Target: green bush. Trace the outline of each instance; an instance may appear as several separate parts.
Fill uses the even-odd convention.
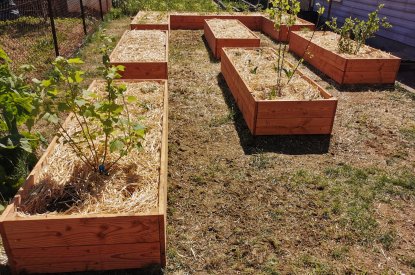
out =
[[[32,85],[29,84],[25,76],[32,68],[31,66],[22,66],[20,74],[16,74],[11,70],[10,65],[11,61],[5,52],[0,47],[0,183],[1,203],[6,201],[15,193],[26,177],[28,169],[37,161],[33,152],[38,145],[39,136],[34,135],[27,131],[22,131],[22,127],[29,131],[34,124],[36,116],[36,107],[37,98]]]

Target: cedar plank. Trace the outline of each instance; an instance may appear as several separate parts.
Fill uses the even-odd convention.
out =
[[[327,126],[331,124],[331,118],[325,118],[313,117],[301,118],[294,117],[290,118],[278,118],[258,119],[257,122],[257,128],[270,127],[270,128],[277,127],[302,128],[308,129],[306,128],[311,127],[323,127]]]
[[[74,271],[101,270],[140,268],[156,264],[160,264],[160,245],[157,241],[153,243],[118,244],[110,245],[86,246],[72,246],[44,248],[14,249],[15,256],[13,260],[18,271],[24,271],[30,273],[50,273]]]
[[[387,72],[395,72],[400,69],[399,68],[400,64],[400,59],[392,58],[370,59],[356,59],[352,58],[354,59],[349,59],[347,63],[346,70],[348,72],[374,72],[378,71]]]
[[[379,72],[346,72],[343,80],[343,84],[376,84],[374,83],[383,84],[392,84],[395,82],[396,76],[396,72],[381,72],[377,71]]]
[[[332,104],[327,100],[326,101],[322,100],[318,100],[314,101],[262,101],[258,102],[258,112],[257,119],[278,118],[291,118],[295,117],[299,118],[314,117],[329,118],[333,117],[333,111],[336,108],[334,100]]]
[[[266,128],[262,127],[257,127],[255,133],[255,135],[290,135],[319,134],[331,134],[331,128],[330,126],[314,127],[300,128],[286,127],[281,126],[279,127],[273,127],[267,126]]]
[[[4,221],[3,224],[6,235],[12,250],[18,248],[54,247],[67,246],[92,245],[115,244],[145,242],[155,242],[159,241],[159,226],[158,215],[152,216],[127,216],[99,218],[73,218],[67,217],[60,219],[24,220]]]

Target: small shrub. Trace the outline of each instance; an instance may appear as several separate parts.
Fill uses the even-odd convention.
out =
[[[105,97],[82,88],[84,72],[77,69],[77,65],[82,64],[82,60],[77,58],[69,59],[58,57],[53,64],[54,70],[52,77],[46,80],[38,82],[39,88],[43,95],[44,105],[42,112],[43,118],[59,127],[60,131],[58,135],[69,145],[83,163],[93,170],[107,175],[113,166],[133,148],[141,148],[141,142],[145,133],[144,127],[131,119],[126,102],[135,103],[138,99],[133,96],[125,96],[126,85],[115,84],[114,80],[120,77],[119,71],[123,70],[123,66],[111,66],[109,62],[109,50],[113,40],[106,36],[101,39],[104,43],[101,49],[103,60],[102,75],[106,83]],[[62,111],[72,113],[81,131],[72,134],[68,133],[66,129],[59,120],[59,115]],[[114,152],[117,156],[110,160],[109,155]],[[97,126],[95,130],[91,131],[92,126]]]
[[[378,17],[379,12],[384,6],[384,4],[380,4],[375,11],[368,14],[368,18],[367,21],[356,18],[352,18],[350,17],[346,19],[342,27],[338,27],[337,18],[332,18],[332,20],[325,23],[336,33],[339,34],[338,47],[339,52],[344,53],[353,54],[357,54],[363,45],[365,45],[367,39],[374,37],[374,35],[381,27],[386,28],[390,28],[393,26],[388,22],[386,17],[380,18]]]

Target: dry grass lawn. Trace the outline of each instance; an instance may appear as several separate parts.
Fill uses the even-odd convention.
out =
[[[204,40],[202,31],[172,31],[170,39],[169,89],[170,93],[169,179],[168,248],[169,261],[167,271],[171,274],[204,273],[223,274],[312,274],[400,273],[411,274],[415,272],[415,176],[414,172],[415,128],[415,95],[404,91],[397,87],[366,87],[358,86],[341,89],[330,80],[303,66],[305,72],[340,100],[332,136],[316,136],[252,137],[240,113],[220,72],[220,64],[214,60]],[[261,34],[263,46],[278,46]]]

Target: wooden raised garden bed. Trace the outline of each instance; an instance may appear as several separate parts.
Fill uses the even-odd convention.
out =
[[[221,53],[223,47],[260,47],[260,39],[251,31],[239,21],[234,19],[210,19],[205,21],[204,30],[204,34],[207,41],[213,53],[216,58],[220,59]]]
[[[221,61],[221,71],[242,114],[248,127],[253,135],[331,134],[338,100],[334,98],[316,83],[298,71],[286,89],[282,89],[282,94],[277,97],[269,97],[276,85],[276,73],[274,68],[275,60],[277,55],[276,51],[270,48],[224,48]]]
[[[131,151],[129,155],[121,160],[118,168],[108,176],[94,174],[86,180],[75,177],[64,178],[65,172],[74,175],[79,171],[85,174],[85,170],[77,170],[75,163],[82,163],[75,157],[75,162],[67,161],[74,153],[63,144],[59,138],[55,137],[29,176],[27,180],[0,218],[0,229],[9,264],[13,273],[49,273],[140,268],[152,265],[165,266],[167,185],[168,94],[166,81],[123,81],[127,86],[127,93],[133,89],[140,100],[154,107],[147,109],[143,107],[130,108],[130,112],[139,112],[143,117],[142,123],[148,127],[142,151]],[[66,197],[52,197],[49,192],[56,194],[60,192],[64,195],[72,190],[69,186],[75,186],[76,181],[81,181],[83,185],[76,185],[83,196],[78,197],[78,201],[64,211],[39,209],[66,204],[68,200],[62,201]],[[93,82],[89,89],[97,89],[102,91],[105,84],[101,82]],[[70,129],[74,119],[71,115],[65,122],[65,128]],[[61,182],[56,181],[62,175]],[[61,200],[60,205],[55,200]]]
[[[125,32],[110,56],[110,61],[112,65],[122,65],[126,68],[121,74],[123,79],[168,79],[168,36],[167,31],[155,30],[131,30]]]
[[[262,22],[262,14],[250,13],[251,14],[229,13],[196,13],[198,14],[190,13],[170,13],[170,29],[173,30],[181,29],[192,30],[203,30],[204,26],[205,20],[210,19],[235,19],[239,21],[250,29],[254,31],[260,31]]]
[[[274,23],[272,20],[266,17],[263,17],[262,22],[262,32],[267,35],[271,38],[277,41],[286,42],[290,41],[289,40],[289,34],[293,31],[299,31],[305,28],[310,30],[314,30],[316,26],[312,23],[300,18],[297,18],[296,23],[292,26],[291,26],[289,31],[288,28],[286,25],[281,25],[279,32],[276,28],[275,29]]]
[[[367,46],[363,46],[357,55],[337,53],[337,43],[338,35],[331,32],[316,32],[313,41],[309,42],[310,32],[302,32],[292,32],[289,47],[290,51],[300,56],[303,56],[306,61],[325,74],[340,84],[392,84],[395,82],[401,60],[397,57],[385,52]]]
[[[130,25],[132,31],[133,30],[168,30],[169,28],[169,16],[167,12],[142,11],[141,11],[137,13]]]

